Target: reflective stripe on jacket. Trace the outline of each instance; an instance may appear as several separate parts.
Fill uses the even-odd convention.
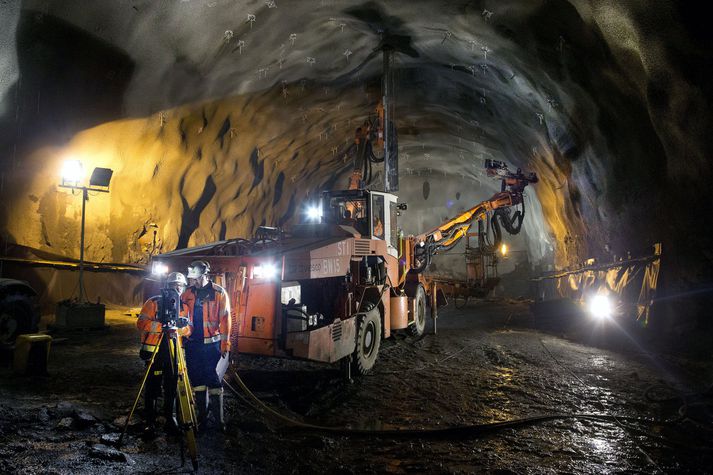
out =
[[[203,301],[203,327],[204,343],[208,344],[216,342],[220,342],[221,352],[230,351],[230,340],[231,326],[229,297],[225,289],[210,281],[208,285],[211,296]],[[186,311],[190,322],[191,331],[192,333],[194,308],[196,297],[196,289],[193,287],[188,287],[181,297],[184,311]]]
[[[141,310],[136,324],[138,329],[141,330],[141,350],[153,352],[159,343],[162,330],[162,326],[161,322],[157,320],[158,307],[158,303],[161,297],[157,295],[150,298],[145,302]],[[179,335],[186,336],[190,335],[190,325],[177,330]]]

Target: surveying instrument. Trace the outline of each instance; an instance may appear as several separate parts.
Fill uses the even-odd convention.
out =
[[[158,308],[156,320],[162,324],[162,329],[159,341],[154,348],[140,387],[117,444],[120,448],[123,439],[142,393],[153,364],[162,342],[167,339],[173,374],[177,379],[176,402],[176,418],[181,435],[180,442],[181,467],[185,466],[185,447],[187,447],[192,463],[193,469],[197,471],[198,465],[196,435],[197,422],[194,399],[188,375],[182,339],[177,330],[187,325],[187,319],[180,317],[180,297],[177,290],[170,288],[162,288],[160,297],[158,299]]]

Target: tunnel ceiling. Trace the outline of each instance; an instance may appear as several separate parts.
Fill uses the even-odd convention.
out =
[[[378,100],[382,63],[378,48],[384,41],[396,48],[396,109],[400,156],[401,196],[411,204],[405,229],[411,233],[490,195],[499,185],[484,178],[483,159],[494,158],[539,174],[542,181],[529,191],[525,241],[533,263],[571,264],[609,249],[619,255],[661,241],[686,258],[711,249],[709,237],[689,235],[692,220],[710,213],[710,90],[711,40],[699,13],[681,1],[401,1],[368,2],[325,0],[286,1],[186,0],[171,2],[2,1],[0,111],[4,240],[61,255],[77,255],[79,199],[56,189],[59,162],[70,155],[115,170],[110,197],[89,198],[88,258],[100,261],[144,261],[150,252],[249,234],[260,224],[288,224],[310,193],[343,184],[351,165],[343,156],[357,126],[372,112]]]

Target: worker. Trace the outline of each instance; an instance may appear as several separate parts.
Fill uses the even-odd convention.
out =
[[[230,340],[231,326],[229,298],[225,289],[211,281],[209,277],[210,265],[205,261],[193,261],[188,268],[188,277],[190,285],[182,295],[181,300],[187,313],[191,328],[191,335],[185,344],[186,357],[189,377],[194,390],[199,425],[207,422],[209,413],[216,419],[221,429],[225,429],[222,380],[225,370],[218,370],[220,361],[220,368],[226,368],[230,349]]]
[[[384,231],[383,224],[380,218],[377,215],[374,220],[374,237],[376,238],[383,239],[384,237]]]
[[[177,381],[173,366],[169,348],[168,337],[160,338],[164,329],[162,323],[157,319],[159,303],[162,296],[158,295],[150,298],[144,303],[137,321],[137,326],[141,333],[141,343],[140,356],[148,367],[157,344],[159,347],[147,375],[145,394],[145,414],[146,426],[143,433],[149,437],[154,434],[156,422],[156,407],[163,388],[163,415],[165,419],[165,432],[175,434],[178,428],[174,415]],[[187,286],[187,279],[182,273],[174,272],[167,276],[166,283],[166,288],[171,288],[182,294]],[[178,330],[179,334],[186,335],[190,329],[186,327]]]
[[[353,227],[356,227],[356,220],[352,217],[352,213],[350,209],[345,209],[343,215],[343,217],[340,223],[340,224]]]

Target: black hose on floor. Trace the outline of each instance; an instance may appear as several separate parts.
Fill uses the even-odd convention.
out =
[[[713,450],[709,447],[703,446],[694,446],[686,442],[664,437],[658,434],[636,428],[623,423],[628,418],[611,416],[618,427],[628,432],[643,435],[666,445],[673,446],[684,449],[701,452],[709,452]],[[589,385],[583,381],[580,377],[556,358],[545,344],[541,338],[540,343],[550,357],[562,368],[569,373],[585,388],[589,388]],[[684,413],[681,413],[681,409],[687,406],[683,405],[679,410],[679,416],[662,421],[650,421],[662,425],[671,425],[680,423],[686,418]],[[679,396],[671,398],[659,399],[655,399],[650,396],[651,391],[658,386],[651,386],[644,391],[644,397],[651,402],[662,402],[666,401],[677,400]],[[651,462],[655,464],[645,451],[637,443],[637,447]],[[599,404],[602,410],[607,410],[605,406],[600,402]],[[713,386],[712,387],[702,394],[710,393]]]
[[[616,417],[607,415],[591,414],[547,414],[516,419],[501,422],[427,429],[380,429],[374,430],[339,427],[321,426],[302,422],[281,414],[269,407],[257,398],[244,383],[237,373],[233,372],[234,379],[254,408],[268,415],[292,428],[310,431],[324,432],[337,435],[361,437],[368,436],[380,436],[394,438],[450,438],[479,437],[506,429],[515,429],[549,421],[570,419],[589,420],[609,422],[614,422],[618,419],[649,423],[654,421],[632,417]],[[244,400],[246,399],[225,379],[225,384],[232,393]]]
[[[648,387],[644,392],[644,397],[647,401],[659,404],[671,404],[680,403],[677,412],[678,416],[677,421],[691,423],[699,428],[709,432],[713,432],[713,385],[700,392],[687,392],[680,391],[666,384],[656,384]],[[665,392],[674,393],[672,397],[658,397],[654,394],[661,389]]]

